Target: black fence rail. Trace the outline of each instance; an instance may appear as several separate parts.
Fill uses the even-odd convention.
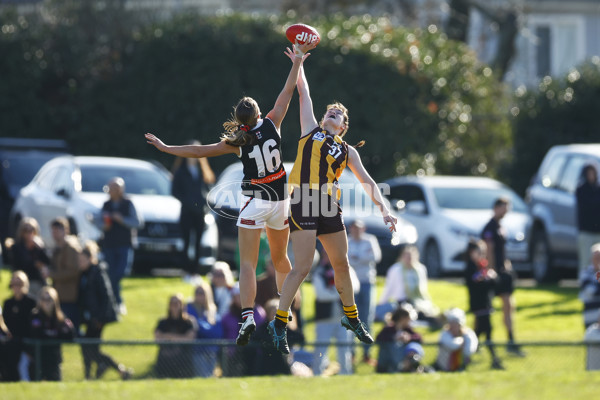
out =
[[[124,378],[139,379],[229,377],[290,374],[311,375],[313,364],[322,362],[322,357],[329,359],[331,368],[327,368],[326,373],[334,374],[339,372],[337,357],[340,349],[347,349],[353,356],[352,373],[364,375],[376,373],[376,366],[361,363],[363,347],[356,343],[331,343],[314,342],[293,346],[291,354],[286,356],[276,351],[270,343],[252,342],[242,348],[229,340],[198,340],[181,342],[165,341],[141,341],[77,339],[69,342],[42,340],[25,340],[29,350],[29,381],[50,380],[51,372],[59,368],[59,379],[65,381],[78,381],[86,379],[98,379],[115,380]],[[525,342],[520,344],[525,356],[516,356],[506,350],[506,343],[495,343],[494,347],[506,370],[529,372],[568,372],[600,369],[600,342]],[[467,369],[468,372],[480,373],[491,370],[491,358],[486,345],[481,345]],[[421,361],[422,365],[429,367],[434,364],[438,353],[437,343],[424,343],[425,354]],[[376,343],[371,349],[372,358],[377,359],[379,347]],[[128,370],[127,374],[119,373],[119,366]]]

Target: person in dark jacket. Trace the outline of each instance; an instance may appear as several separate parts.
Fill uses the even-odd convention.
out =
[[[585,270],[590,264],[590,248],[596,243],[600,242],[600,185],[598,182],[598,175],[597,168],[592,164],[586,164],[582,169],[580,183],[576,189],[577,219],[579,232],[578,233],[578,243],[579,279]]]
[[[33,380],[58,381],[62,379],[61,367],[62,361],[62,350],[60,341],[71,340],[75,337],[75,331],[72,323],[64,314],[61,309],[57,291],[52,287],[46,286],[41,288],[36,308],[32,309],[28,338],[42,341],[41,346],[33,345],[29,347],[30,355],[34,363],[34,369]],[[36,365],[38,359],[40,364]],[[37,350],[41,353],[36,354]]]
[[[87,241],[78,258],[78,263],[80,271],[78,306],[81,314],[81,321],[87,327],[83,339],[100,339],[105,325],[109,323],[117,321],[117,307],[104,263],[98,265],[97,254],[98,250],[95,242]],[[116,362],[108,355],[100,351],[100,343],[95,341],[91,343],[82,343],[82,353],[84,364],[85,379],[91,379],[91,365],[96,363],[96,379],[101,378],[107,369],[112,368],[118,372],[122,379],[129,379],[133,372],[123,365]]]
[[[132,201],[125,196],[125,181],[120,177],[114,177],[108,183],[109,200],[105,202],[102,208],[103,233],[102,248],[104,258],[108,265],[108,272],[116,301],[119,305],[119,310],[121,314],[126,314],[126,308],[121,296],[120,285],[121,280],[125,275],[133,259],[132,237],[136,234],[136,230],[142,225],[141,219]]]
[[[492,328],[490,316],[493,311],[492,300],[494,293],[495,280],[497,276],[496,272],[492,269],[488,267],[488,263],[485,257],[487,249],[485,242],[481,240],[470,240],[468,244],[466,253],[467,257],[465,272],[465,281],[468,289],[470,310],[475,315],[475,324],[474,331],[478,338],[481,334],[485,334],[486,338],[486,343],[492,359],[491,369],[505,369],[496,354],[491,340]]]
[[[183,253],[186,260],[188,269],[193,272],[201,254],[201,239],[205,225],[205,213],[206,197],[208,189],[208,185],[214,183],[215,177],[207,158],[187,158],[177,157],[174,163],[173,168],[172,195],[178,199],[181,203],[180,222],[181,233],[184,240],[184,246]],[[189,258],[192,234],[193,231],[193,245],[194,251],[193,256]],[[187,143],[190,145],[200,145],[201,143],[193,140]]]
[[[6,354],[5,352],[6,371],[3,380],[12,382],[29,380],[29,373],[28,368],[29,362],[29,358],[24,352],[25,348],[23,340],[29,334],[29,325],[31,312],[36,307],[36,300],[29,295],[29,281],[25,271],[18,270],[12,273],[9,285],[12,292],[13,296],[5,300],[3,305],[4,319],[8,330],[11,334],[11,338],[6,345]]]

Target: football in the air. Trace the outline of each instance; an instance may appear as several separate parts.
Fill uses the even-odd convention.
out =
[[[300,24],[294,24],[290,26],[286,30],[286,36],[291,43],[297,42],[300,44],[304,44],[305,42],[317,44],[320,42],[320,36],[316,29],[308,25],[298,23]]]

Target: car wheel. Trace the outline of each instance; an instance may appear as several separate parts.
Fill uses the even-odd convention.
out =
[[[441,257],[439,247],[434,240],[430,240],[426,245],[425,249],[424,260],[425,265],[428,271],[428,277],[438,277],[442,274]]]
[[[542,229],[539,229],[534,232],[531,248],[531,262],[532,274],[535,280],[539,283],[553,282],[557,280],[556,271],[552,266],[552,261],[549,247],[546,235]]]

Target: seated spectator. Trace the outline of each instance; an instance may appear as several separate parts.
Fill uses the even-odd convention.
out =
[[[288,375],[293,374],[299,376],[311,376],[312,372],[307,365],[298,361],[294,361],[294,345],[304,343],[304,335],[297,330],[296,320],[294,319],[288,323],[288,342],[290,346],[292,354],[288,355],[283,354],[273,348],[272,338],[268,330],[268,324],[275,316],[279,302],[278,298],[273,298],[265,303],[266,318],[262,323],[258,325],[256,331],[250,340],[251,346],[248,346],[248,351],[254,353],[250,359],[249,374],[258,376],[271,375]]]
[[[413,307],[408,303],[404,303],[390,314],[389,321],[376,338],[376,342],[379,346],[379,356],[377,361],[376,372],[381,373],[410,372],[425,371],[420,362],[424,355],[424,350],[422,346],[422,338],[420,334],[415,331],[411,325],[413,321],[417,318],[417,314]]]
[[[92,241],[88,241],[78,256],[78,265],[81,272],[78,291],[79,295],[78,302],[82,323],[87,327],[83,338],[90,339],[100,339],[104,328],[107,324],[117,321],[118,307],[113,292],[105,263],[98,263],[98,245]],[[123,380],[131,378],[133,371],[116,362],[108,355],[101,352],[99,343],[83,344],[82,349],[85,379],[91,379],[91,364],[96,364],[95,378],[100,379],[107,369],[112,368],[116,370]]]
[[[470,311],[475,315],[475,325],[474,330],[478,339],[483,333],[486,338],[486,344],[492,360],[491,369],[505,369],[497,356],[491,338],[492,333],[491,314],[494,310],[492,304],[497,275],[495,271],[489,267],[486,257],[487,245],[483,240],[470,240],[467,247],[467,259],[465,271],[465,280],[469,295]]]
[[[31,317],[30,328],[28,337],[32,339],[56,341],[59,340],[72,340],[75,336],[75,331],[72,322],[65,316],[60,307],[60,302],[57,291],[53,287],[45,286],[40,291],[36,308],[32,310]],[[62,359],[61,343],[43,344],[37,348],[40,352],[39,357],[35,354],[36,346],[29,346],[29,353],[33,361],[34,367],[33,371],[38,370],[42,373],[39,377],[35,376],[31,378],[47,381],[60,381],[62,377],[61,369]],[[36,368],[35,366],[36,360],[40,360],[40,365]]]
[[[25,348],[23,340],[29,334],[30,318],[32,310],[36,307],[36,301],[33,297],[29,296],[29,281],[25,272],[19,270],[12,273],[9,286],[13,294],[13,296],[5,300],[3,305],[4,313],[4,320],[8,329],[11,333],[11,337],[6,348],[6,374],[4,378],[5,381],[29,381],[29,357],[24,353]]]
[[[581,273],[580,280],[580,290],[579,297],[582,302],[584,307],[583,316],[585,328],[587,328],[594,323],[597,322],[597,317],[600,310],[600,284],[595,275],[600,272],[600,243],[591,246],[591,264]]]
[[[0,306],[0,381],[6,381],[7,373],[7,363],[8,345],[11,338],[11,335],[4,321],[2,312],[2,308]]]
[[[166,318],[159,321],[154,333],[155,340],[169,342],[159,344],[159,351],[155,368],[156,375],[160,378],[185,378],[194,376],[194,370],[191,345],[175,344],[179,342],[191,341],[195,339],[198,328],[195,319],[189,316],[184,309],[183,296],[180,294],[176,294],[170,297],[168,309]]]
[[[51,278],[53,287],[57,290],[61,303],[61,308],[66,317],[73,323],[77,333],[79,329],[79,311],[77,303],[78,298],[79,276],[78,258],[81,247],[76,236],[70,234],[70,228],[68,220],[63,217],[57,217],[51,221],[50,227],[55,245],[52,255],[49,271],[49,277]]]
[[[210,280],[216,306],[217,306],[217,316],[222,319],[225,314],[229,312],[230,307],[232,300],[232,289],[235,283],[232,272],[229,266],[226,262],[218,261],[212,267],[210,275]]]
[[[223,338],[223,331],[220,319],[217,314],[217,308],[214,302],[212,290],[209,284],[201,279],[194,289],[194,296],[193,301],[188,303],[186,307],[186,311],[190,317],[195,318],[198,326],[196,339],[206,339],[213,340]],[[196,376],[208,377],[213,375],[215,367],[217,361],[218,347],[212,346],[199,345],[194,347],[193,362]]]
[[[50,260],[46,253],[45,245],[40,235],[40,230],[38,222],[34,218],[26,217],[20,221],[18,226],[15,240],[7,239],[8,259],[13,271],[21,270],[26,274],[29,281],[29,293],[32,297],[37,298],[38,293],[42,286],[46,285],[46,281]]]
[[[474,332],[469,328],[465,326],[466,318],[464,311],[458,308],[454,308],[447,311],[445,315],[447,322],[440,335],[438,356],[435,365],[437,370],[448,372],[453,372],[466,370],[471,361],[472,354],[477,350],[478,340]]]
[[[312,368],[314,375],[330,374],[325,372],[330,364],[328,354],[328,345],[335,337],[337,352],[337,362],[339,366],[339,373],[343,375],[353,374],[352,353],[353,333],[340,324],[340,320],[344,315],[341,300],[334,281],[334,271],[327,254],[324,250],[320,249],[321,259],[312,274],[312,282],[315,293],[315,319],[316,341],[319,345],[315,346]],[[350,276],[355,293],[360,292],[360,284],[354,269],[350,266]]]
[[[242,346],[224,348],[225,354],[224,358],[225,362],[222,366],[224,376],[243,376],[249,373],[249,362],[248,358],[252,356]],[[238,337],[239,325],[242,321],[241,312],[241,302],[239,288],[237,283],[232,289],[232,299],[229,312],[224,315],[222,319],[223,333],[223,338],[235,340]],[[266,317],[265,311],[260,305],[256,304],[254,308],[254,319],[257,325],[262,324]]]
[[[438,307],[432,302],[428,290],[428,280],[426,267],[419,260],[419,253],[416,247],[412,245],[406,245],[401,251],[397,262],[389,268],[386,275],[384,288],[376,308],[376,319],[383,320],[387,312],[390,312],[397,308],[400,303],[405,302],[412,304],[418,314],[418,319],[427,322],[431,328],[439,328],[440,324],[440,315]]]
[[[584,340],[587,344],[586,365],[586,370],[600,370],[600,312],[598,314],[596,322],[588,327],[585,332]]]

